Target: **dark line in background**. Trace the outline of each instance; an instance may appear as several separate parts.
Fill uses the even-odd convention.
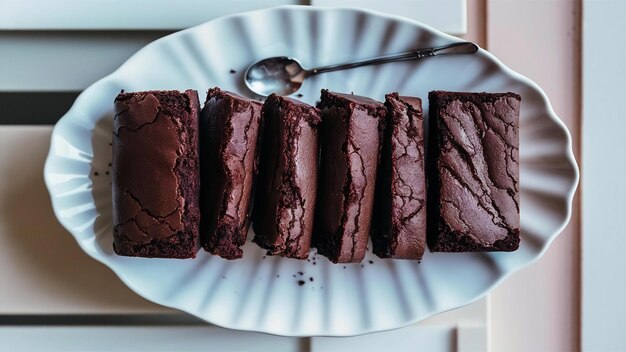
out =
[[[0,125],[53,125],[68,111],[80,92],[32,92],[0,92]]]
[[[117,314],[115,315],[0,315],[0,327],[5,326],[95,326],[105,325],[134,326],[169,326],[173,325],[178,326],[183,325],[210,325],[197,318],[188,315],[180,314],[149,314],[129,315]]]
[[[155,37],[154,40],[167,35],[174,33],[183,29],[127,29],[121,28],[115,29],[111,28],[107,29],[86,28],[84,29],[12,29],[10,30],[0,29],[0,35],[20,36],[29,38],[34,37],[92,37],[96,39],[116,40],[120,37],[123,38],[129,35],[135,37]]]
[[[584,116],[582,112],[584,100],[583,81],[582,81],[584,65],[583,58],[584,52],[583,33],[583,22],[584,0],[575,0],[574,17],[574,28],[571,28],[575,45],[573,55],[576,61],[575,84],[577,92],[575,102],[578,115],[576,126],[578,130],[574,133],[572,147],[577,161],[581,178],[574,200],[573,223],[574,230],[573,231],[575,242],[574,249],[577,253],[574,257],[579,259],[574,261],[574,272],[579,274],[574,276],[574,282],[578,289],[578,300],[572,300],[572,307],[577,321],[574,325],[578,328],[579,334],[572,334],[578,337],[574,344],[578,352],[582,350],[582,331],[583,326],[582,309],[583,296],[582,259],[582,240],[584,235],[582,231],[582,220],[583,222],[582,210],[584,190],[581,186],[584,175],[584,161],[582,158],[582,128]]]

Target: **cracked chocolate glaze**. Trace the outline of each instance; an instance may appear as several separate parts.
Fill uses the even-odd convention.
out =
[[[386,95],[387,118],[380,164],[377,178],[375,204],[375,211],[373,215],[372,238],[374,253],[380,257],[402,259],[421,259],[424,253],[426,238],[426,187],[424,163],[424,132],[421,99],[412,97],[401,97],[396,93]]]
[[[255,235],[254,241],[263,248],[267,249],[269,254],[280,255],[293,258],[304,259],[308,257],[313,227],[313,218],[316,200],[319,138],[318,129],[321,119],[319,109],[292,99],[272,94],[266,101],[263,108],[264,132],[260,163],[259,181],[257,186],[253,216],[253,224]]]
[[[512,93],[458,93],[437,91],[429,93],[431,121],[429,157],[429,168],[432,173],[429,178],[429,193],[436,206],[429,206],[429,220],[428,240],[431,251],[512,251],[518,249],[520,224],[519,213],[519,124],[520,95]]]
[[[195,91],[189,90],[182,93],[177,91],[154,91],[119,94],[116,98],[112,149],[113,153],[112,170],[114,249],[117,254],[131,256],[187,258],[195,256],[198,247],[199,207],[197,194],[199,189],[198,138],[198,97]]]
[[[257,167],[257,147],[261,122],[261,103],[218,88],[208,90],[207,98],[201,116],[201,142],[202,178],[205,185],[202,190],[202,209],[203,213],[201,234],[203,249],[227,259],[236,259],[242,256],[241,246],[245,243],[249,225],[253,182]]]
[[[365,255],[371,223],[378,158],[386,111],[383,104],[368,98],[352,95],[335,93],[323,89],[321,100],[318,106],[322,111],[320,175],[318,185],[318,205],[316,213],[313,241],[319,252],[334,262],[360,262]]]

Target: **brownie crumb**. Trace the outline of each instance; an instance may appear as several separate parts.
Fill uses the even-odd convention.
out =
[[[111,167],[112,165],[111,161],[109,164],[108,162],[108,166]]]
[[[99,176],[99,174],[96,170],[94,173],[94,176]]]
[[[297,271],[298,275],[302,276],[303,274],[303,272],[298,272]]]
[[[281,276],[277,274],[276,277],[279,278]]]
[[[295,278],[296,276],[294,273],[293,277]]]
[[[298,98],[302,98],[303,96],[303,94],[300,94],[300,93],[296,95]]]
[[[361,264],[361,268],[365,267],[363,266],[365,265]]]
[[[374,262],[371,260],[369,260],[369,264],[373,264]]]
[[[311,263],[314,265],[316,265],[316,262]]]
[[[343,265],[343,269],[346,269],[348,267],[344,266]]]
[[[229,73],[230,72],[232,74],[236,74],[237,71],[233,69],[230,69]]]
[[[266,258],[265,254],[262,258],[262,259],[266,259]]]
[[[305,281],[303,280],[298,280],[298,284],[299,286],[303,286],[305,283]]]
[[[112,146],[112,142],[111,143],[110,141],[109,146]]]
[[[315,280],[313,279],[315,278],[311,277],[308,279],[312,282]]]

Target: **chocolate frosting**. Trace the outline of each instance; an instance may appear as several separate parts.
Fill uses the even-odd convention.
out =
[[[326,256],[333,262],[360,262],[365,254],[370,230],[379,150],[386,112],[383,104],[364,97],[334,93],[322,89],[321,101],[318,106],[322,111],[322,123],[320,179],[318,189],[318,205],[315,226],[314,243],[320,253]]]
[[[516,250],[519,242],[519,149],[518,122],[521,97],[513,93],[492,94],[486,93],[468,93],[430,92],[431,113],[437,123],[435,139],[439,145],[434,157],[438,174],[433,181],[434,193],[440,201],[433,225],[438,227],[438,235],[432,234],[431,250]]]
[[[270,254],[277,254],[294,258],[305,259],[309,254],[317,189],[318,137],[318,127],[321,121],[320,111],[316,108],[293,99],[272,94],[266,101],[263,108],[264,122],[264,134],[260,165],[259,184],[257,188],[254,211],[255,242],[268,250]]]
[[[424,163],[424,138],[421,99],[413,97],[401,97],[396,93],[386,95],[387,120],[376,189],[376,211],[374,212],[372,238],[374,247],[374,253],[381,257],[388,257],[400,259],[421,259],[424,252],[426,237],[426,216],[425,205],[426,199]]]
[[[183,93],[176,91],[156,91],[132,93],[122,93],[116,98],[113,137],[113,216],[116,250],[126,251],[132,245],[141,252],[141,247],[149,244],[156,240],[174,245],[182,241],[181,236],[185,229],[184,218],[189,206],[197,206],[194,194],[184,195],[180,188],[180,178],[179,161],[190,154],[197,155],[197,126],[198,100],[196,91],[189,90]],[[197,161],[188,166],[186,172],[195,173],[198,178],[199,170]],[[199,222],[199,214],[189,214],[193,217],[187,220]],[[194,240],[184,239],[191,246],[195,247]],[[151,253],[146,256],[160,256],[157,252]],[[195,248],[182,250],[195,253]],[[182,125],[191,125],[192,132]],[[133,253],[121,253],[129,255]]]

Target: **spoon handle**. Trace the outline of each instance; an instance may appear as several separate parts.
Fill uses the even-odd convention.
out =
[[[453,54],[472,54],[478,51],[478,47],[476,44],[469,42],[460,42],[452,44],[429,48],[419,48],[403,53],[395,54],[349,63],[332,65],[315,68],[308,71],[308,75],[316,75],[316,74],[365,66],[412,59],[420,59],[426,57]]]

